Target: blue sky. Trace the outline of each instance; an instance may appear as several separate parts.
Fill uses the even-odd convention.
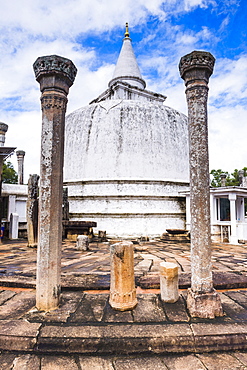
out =
[[[205,50],[211,52],[216,58],[215,70],[210,80],[209,103],[209,138],[210,168],[220,168],[229,172],[247,165],[247,47],[246,43],[247,27],[247,0],[134,0],[63,0],[8,0],[0,0],[0,120],[10,125],[6,137],[6,146],[13,146],[26,151],[25,164],[25,183],[29,173],[39,173],[40,138],[41,120],[39,86],[34,77],[32,65],[38,56],[56,54],[72,59],[79,70],[74,84],[70,90],[67,113],[87,104],[105,90],[113,72],[122,43],[125,27],[125,22],[129,22],[129,28],[134,50],[143,76],[147,84],[147,89],[163,94],[167,96],[166,104],[186,114],[187,110],[183,82],[178,73],[178,64],[181,57],[194,50]],[[10,158],[16,168],[16,155]]]

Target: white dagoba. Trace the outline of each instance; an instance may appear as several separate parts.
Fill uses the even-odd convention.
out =
[[[129,237],[148,236],[152,237],[160,235],[168,229],[177,228],[181,229],[185,228],[185,198],[180,195],[181,191],[186,190],[189,184],[189,161],[187,117],[179,112],[163,104],[166,97],[160,94],[145,90],[146,84],[141,75],[133,50],[127,26],[121,50],[112,79],[108,85],[108,89],[87,106],[79,109],[67,116],[65,134],[64,185],[68,187],[70,210],[70,220],[96,221],[99,230],[106,230],[108,236]]]

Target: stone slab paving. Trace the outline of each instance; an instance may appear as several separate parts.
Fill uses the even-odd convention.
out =
[[[179,300],[174,304],[166,304],[160,301],[158,268],[160,261],[174,261],[178,263],[180,271],[180,287],[185,288],[190,284],[190,256],[188,244],[169,244],[158,241],[153,241],[135,245],[135,271],[137,286],[138,306],[132,311],[120,312],[112,310],[109,304],[109,243],[91,243],[89,251],[83,252],[75,250],[75,243],[65,241],[62,248],[63,282],[63,292],[60,307],[47,313],[38,311],[35,307],[35,278],[36,250],[27,248],[24,242],[1,244],[0,249],[0,369],[61,369],[65,366],[69,369],[196,369],[247,369],[247,301],[247,246],[233,246],[225,244],[213,245],[214,282],[223,289],[220,293],[225,316],[214,320],[206,320],[192,319],[185,308],[186,290],[180,290]]]
[[[83,289],[109,289],[110,277],[110,244],[117,241],[111,240],[110,242],[100,243],[90,243],[89,251],[79,251],[75,249],[75,242],[68,241],[64,241],[62,247],[62,286],[69,288],[77,287]],[[161,261],[174,262],[178,264],[180,273],[179,282],[180,288],[186,288],[190,286],[190,245],[187,243],[170,243],[157,240],[135,244],[135,268],[136,284],[144,289],[154,288],[159,290],[159,265]],[[16,243],[5,243],[0,246],[0,286],[9,286],[35,288],[36,263],[36,249],[28,248],[25,241],[19,241]],[[212,251],[214,284],[217,289],[227,289],[247,287],[247,246],[244,245],[234,246],[227,244],[213,244]]]
[[[137,356],[130,355],[126,356],[92,356],[70,355],[71,356],[55,355],[14,354],[6,352],[0,352],[0,362],[1,370],[59,370],[63,369],[72,370],[161,370],[239,370],[247,370],[247,355],[245,352],[237,351],[236,352],[220,353],[171,355]]]

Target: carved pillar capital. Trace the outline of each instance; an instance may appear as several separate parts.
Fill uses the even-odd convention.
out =
[[[189,88],[192,85],[198,85],[207,86],[210,76],[212,75],[215,61],[215,59],[211,53],[203,51],[194,51],[184,56],[180,59],[179,68],[181,78],[185,81],[185,85]]]
[[[33,67],[36,79],[40,84],[40,89],[42,93],[46,90],[55,90],[63,92],[67,95],[70,88],[74,82],[77,73],[77,69],[71,60],[55,55],[45,56],[40,57],[34,62]]]

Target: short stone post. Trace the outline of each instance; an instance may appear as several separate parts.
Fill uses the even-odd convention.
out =
[[[110,249],[111,253],[111,270],[110,293],[110,298],[109,303],[113,309],[121,311],[132,310],[137,304],[136,292],[134,274],[134,258],[133,243],[125,241],[127,242],[122,242],[111,245]]]
[[[169,262],[161,262],[160,265],[160,290],[162,302],[163,301],[167,303],[174,303],[178,300],[179,296],[178,285],[178,268],[177,264]]]
[[[76,249],[78,250],[85,251],[89,249],[89,239],[87,235],[79,235],[77,236],[77,240]]]
[[[219,296],[213,287],[211,256],[211,238],[210,215],[210,190],[209,170],[208,147],[207,106],[208,90],[208,82],[213,70],[215,59],[210,53],[202,51],[193,51],[193,52],[181,58],[179,66],[180,73],[185,82],[188,107],[189,139],[190,161],[190,197],[191,201],[190,205],[191,217],[191,260],[192,278],[191,287],[188,291],[187,306],[192,317],[208,318],[212,318],[223,315],[221,303]]]
[[[21,150],[17,150],[19,151],[16,151],[18,166],[18,184],[23,184],[24,182],[24,161],[25,151]]]
[[[220,175],[221,181],[221,187],[225,187],[226,185],[226,177],[227,177],[225,173],[223,173]]]
[[[19,219],[19,215],[16,213],[11,213],[10,217],[9,232],[9,239],[18,239],[18,235]]]
[[[61,264],[62,226],[63,172],[64,142],[64,133],[65,115],[67,103],[67,97],[70,87],[73,83],[76,75],[77,69],[71,61],[60,56],[52,55],[37,58],[33,66],[36,79],[40,84],[41,96],[42,118],[41,157],[40,182],[39,207],[39,237],[37,259],[36,305],[38,309],[47,311],[58,306],[60,294]]]
[[[29,175],[28,186],[28,196],[26,206],[27,231],[28,241],[28,247],[37,247],[38,239],[38,186],[39,176],[36,174],[32,175]]]

